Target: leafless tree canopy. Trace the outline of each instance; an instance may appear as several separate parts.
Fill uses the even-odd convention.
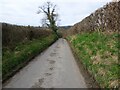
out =
[[[39,11],[37,12],[38,14],[43,13],[45,14],[45,18],[42,19],[42,24],[45,26],[47,26],[51,29],[57,34],[57,27],[56,23],[58,19],[58,15],[56,11],[56,5],[54,5],[54,4],[50,2],[46,2],[44,5],[39,7]]]

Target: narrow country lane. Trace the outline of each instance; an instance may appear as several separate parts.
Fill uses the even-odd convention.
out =
[[[45,51],[32,60],[30,63],[14,76],[3,85],[6,88],[84,88],[88,87],[86,85],[83,77],[79,70],[79,69],[73,55],[71,50],[66,40],[64,39],[59,39],[58,41],[51,46]]]

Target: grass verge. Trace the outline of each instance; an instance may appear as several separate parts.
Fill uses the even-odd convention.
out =
[[[71,36],[70,36],[67,38],[70,42],[74,49],[77,55],[80,59],[84,65],[88,70],[94,77],[99,84],[100,84],[101,88],[118,88],[120,82],[117,80],[120,79],[120,75],[119,77],[118,74],[120,68],[118,62],[118,33],[113,33],[109,34],[104,32],[105,33],[92,32],[94,33],[83,33]]]
[[[54,36],[56,35],[49,35],[48,37],[44,37],[44,38],[37,39],[27,42],[26,43],[17,45],[15,49],[12,51],[9,49],[4,49],[3,47],[3,51],[2,64],[2,80],[4,81],[8,78],[16,71],[23,67],[25,63],[29,62],[32,58],[41,52],[48,47],[54,42],[58,39]]]

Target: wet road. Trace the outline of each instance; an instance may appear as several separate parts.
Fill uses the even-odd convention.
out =
[[[45,51],[32,60],[30,63],[14,76],[4,84],[4,87],[9,88],[84,88],[88,87],[86,85],[83,77],[79,70],[69,46],[66,40],[64,39],[60,39],[56,42]]]

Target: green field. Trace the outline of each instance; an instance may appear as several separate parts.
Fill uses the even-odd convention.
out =
[[[2,63],[2,76],[3,80],[7,78],[9,76],[17,69],[18,69],[23,66],[23,64],[27,62],[33,57],[39,53],[41,52],[48,47],[54,42],[57,40],[56,36],[52,34],[51,34],[48,36],[43,38],[35,39],[31,41],[29,41],[25,43],[20,43],[17,45],[16,46],[14,50],[9,49],[9,47],[7,48],[3,48],[3,52]]]
[[[67,38],[70,42],[77,55],[82,62],[83,64],[94,77],[98,83],[99,83],[102,88],[117,88],[118,86],[118,79],[120,79],[120,76],[118,76],[118,73],[120,69],[118,62],[118,33],[111,33],[101,32],[103,33],[97,32],[93,32],[91,33],[83,33],[71,36],[70,36]]]

